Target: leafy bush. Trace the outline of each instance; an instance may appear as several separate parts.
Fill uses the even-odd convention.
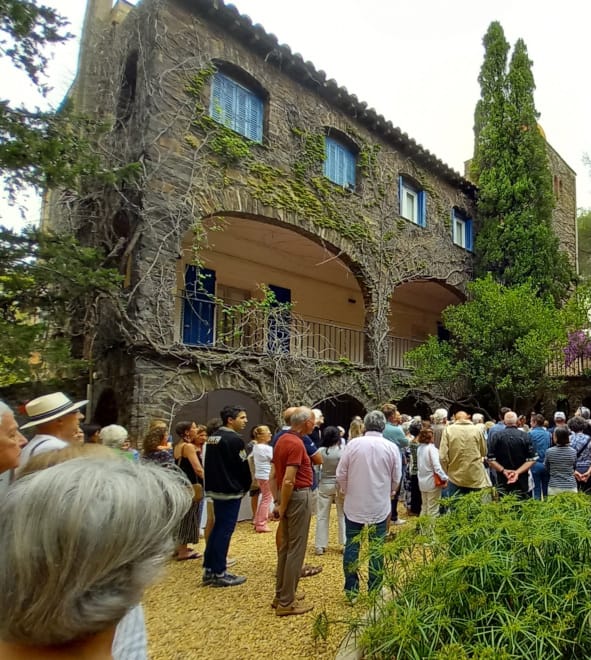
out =
[[[393,592],[393,598],[372,610],[358,639],[366,658],[483,660],[587,658],[591,656],[591,508],[585,495],[563,494],[542,502],[534,500],[521,501],[508,497],[497,503],[483,503],[481,494],[461,498],[449,514],[426,526],[427,533],[421,534],[422,520],[416,530],[405,530],[384,547],[386,563],[385,578]]]

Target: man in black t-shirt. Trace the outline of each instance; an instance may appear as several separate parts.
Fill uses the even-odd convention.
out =
[[[248,420],[246,413],[242,408],[235,406],[226,406],[220,413],[223,425],[208,438],[205,448],[204,467],[205,494],[213,500],[214,524],[206,544],[203,563],[203,584],[218,587],[236,586],[245,582],[246,577],[229,574],[226,569],[226,559],[231,538],[235,528],[242,498],[251,486],[251,476],[245,444],[238,433],[244,430]]]
[[[490,467],[497,472],[499,494],[513,493],[523,498],[527,497],[529,492],[528,481],[528,471],[538,458],[529,434],[517,428],[517,415],[513,412],[507,412],[504,417],[505,429],[497,432],[493,437],[490,443],[487,456]]]

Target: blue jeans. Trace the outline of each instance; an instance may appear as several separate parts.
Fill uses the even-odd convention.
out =
[[[364,524],[354,522],[345,517],[346,541],[343,559],[343,566],[345,578],[345,591],[355,593],[359,591],[359,584],[358,563],[360,546],[359,541],[359,535],[364,528]],[[380,522],[368,526],[369,554],[369,565],[368,588],[371,592],[380,586],[383,576],[383,561],[382,547],[386,534],[387,518]]]
[[[548,496],[548,489],[549,475],[543,463],[538,461],[530,468],[534,483],[533,497],[538,500],[542,499],[542,494],[545,500]]]
[[[476,492],[482,490],[478,488],[463,487],[456,484],[449,480],[447,485],[445,497],[453,497],[457,495],[464,495],[472,492]]]
[[[226,500],[213,499],[213,505],[215,520],[204,552],[203,567],[211,571],[217,575],[222,575],[226,569],[226,562],[230,541],[235,528],[241,503],[241,498]]]

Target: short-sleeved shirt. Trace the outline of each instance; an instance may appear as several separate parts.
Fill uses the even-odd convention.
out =
[[[524,432],[515,427],[507,427],[494,435],[489,447],[488,458],[497,462],[507,470],[516,470],[526,462],[537,460],[537,454],[534,448],[529,433]],[[523,472],[514,484],[508,484],[506,476],[501,473],[497,475],[499,487],[506,492],[517,491],[528,493],[528,472]]]
[[[294,484],[294,488],[302,488],[311,487],[313,482],[313,474],[311,462],[301,437],[291,432],[285,432],[278,439],[273,450],[273,462],[275,466],[276,483],[280,490],[284,479],[287,466],[294,466],[298,467]]]

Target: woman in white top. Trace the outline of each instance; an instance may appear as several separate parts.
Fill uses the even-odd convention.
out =
[[[418,444],[417,453],[418,480],[422,498],[421,515],[439,516],[439,503],[443,486],[436,486],[435,481],[434,472],[445,482],[449,479],[441,466],[439,458],[439,452],[433,443],[434,435],[432,429],[428,428],[423,428],[419,433],[417,440]]]
[[[273,498],[269,486],[269,480],[273,450],[269,445],[272,435],[268,426],[260,425],[253,430],[253,438],[256,443],[253,448],[254,470],[254,476],[258,483],[261,493],[261,497],[255,514],[254,521],[255,532],[263,533],[272,531],[267,524],[269,517],[269,509]]]
[[[321,477],[318,489],[317,514],[316,522],[315,551],[317,555],[323,554],[328,546],[330,511],[333,500],[336,504],[338,527],[338,541],[341,546],[345,546],[345,522],[343,508],[343,495],[337,492],[336,471],[342,453],[340,432],[337,427],[329,426],[323,430],[321,453],[323,460]]]

